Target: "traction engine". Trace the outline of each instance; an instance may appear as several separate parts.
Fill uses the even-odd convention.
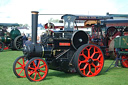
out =
[[[56,31],[53,30],[51,33],[49,29],[48,29],[46,34],[42,35],[41,42],[41,44],[37,43],[37,32],[38,16],[38,12],[34,11],[32,11],[32,44],[31,44],[26,47],[25,46],[23,51],[24,55],[17,58],[14,63],[13,66],[13,70],[14,74],[18,77],[26,77],[31,81],[39,81],[44,80],[48,73],[49,68],[50,69],[61,71],[68,73],[74,73],[76,72],[80,74],[81,76],[86,77],[90,77],[98,75],[101,71],[103,67],[104,63],[104,56],[102,51],[100,47],[94,44],[88,44],[89,40],[88,36],[86,32],[81,30],[74,30],[75,20],[84,18],[86,17],[71,15],[67,14],[62,16],[62,19],[64,19],[64,30]]]
[[[9,32],[5,32],[4,35],[0,36],[0,51],[3,51],[5,47],[8,48],[8,47],[12,49],[13,50],[21,50],[22,46],[23,48],[23,44],[22,37],[20,32],[17,28],[13,28],[10,32],[9,34]],[[15,24],[16,27],[18,24]],[[1,31],[0,31],[1,34],[3,32]],[[11,26],[10,24],[9,26]],[[13,24],[12,23],[12,25],[13,25]]]

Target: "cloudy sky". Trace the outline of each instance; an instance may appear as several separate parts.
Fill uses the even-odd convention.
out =
[[[107,11],[108,12],[111,14],[128,14],[128,1],[126,0],[0,0],[0,23],[14,23],[27,24],[31,24],[31,11],[39,11],[40,14],[80,14],[85,15],[106,15]],[[60,16],[47,16],[41,15],[39,19],[39,23],[44,23],[48,21],[48,19],[52,18],[59,18],[60,20]]]

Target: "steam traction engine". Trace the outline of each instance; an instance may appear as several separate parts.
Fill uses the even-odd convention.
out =
[[[21,34],[19,30],[17,28],[13,28],[10,32],[9,34],[9,32],[5,32],[3,36],[2,34],[0,37],[0,51],[3,51],[5,47],[8,47],[12,49],[13,50],[21,50],[22,46],[23,48],[23,43]],[[0,24],[0,25],[13,26],[19,26],[19,24]],[[2,33],[2,31],[0,31],[1,35]]]
[[[13,70],[14,74],[18,77],[26,77],[31,81],[40,81],[44,79],[47,75],[48,73],[48,69],[51,69],[66,72],[77,72],[82,76],[86,77],[90,77],[98,75],[101,71],[103,67],[104,63],[104,56],[102,51],[99,46],[98,46],[94,44],[88,44],[89,38],[88,40],[88,36],[85,31],[79,30],[74,30],[74,26],[75,20],[80,19],[78,18],[82,19],[86,17],[71,15],[66,15],[62,16],[62,19],[64,19],[64,30],[57,31],[53,31],[52,33],[48,30],[47,29],[47,34],[43,35],[42,38],[42,43],[40,44],[37,43],[37,30],[38,16],[38,12],[33,11],[32,14],[32,44],[31,44],[26,47],[24,47],[24,52],[23,50],[24,55],[17,58],[14,63],[13,66]]]

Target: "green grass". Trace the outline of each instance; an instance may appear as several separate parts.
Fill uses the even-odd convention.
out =
[[[14,75],[12,67],[13,67],[13,64],[16,58],[22,55],[23,55],[23,53],[19,51],[4,50],[3,52],[0,52],[0,85],[128,85],[128,68],[114,68],[110,70],[107,72],[105,72],[105,71],[111,63],[114,60],[105,60],[104,67],[100,75],[93,77],[82,77],[78,74],[77,73],[73,74],[65,74],[67,73],[51,70],[49,70],[49,72],[45,80],[38,82],[31,82],[26,78],[18,78]]]

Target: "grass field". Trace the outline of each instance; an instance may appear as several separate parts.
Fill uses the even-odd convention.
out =
[[[73,74],[65,74],[67,73],[51,70],[49,70],[49,72],[45,80],[44,80],[40,82],[31,82],[26,78],[18,78],[14,75],[12,67],[13,67],[13,63],[17,57],[23,55],[22,52],[18,51],[5,50],[2,52],[0,52],[0,85],[128,85],[128,68],[114,68],[110,70],[107,72],[104,71],[109,67],[109,66],[113,60],[105,60],[104,67],[100,75],[93,77],[82,77],[78,74],[77,73]]]

